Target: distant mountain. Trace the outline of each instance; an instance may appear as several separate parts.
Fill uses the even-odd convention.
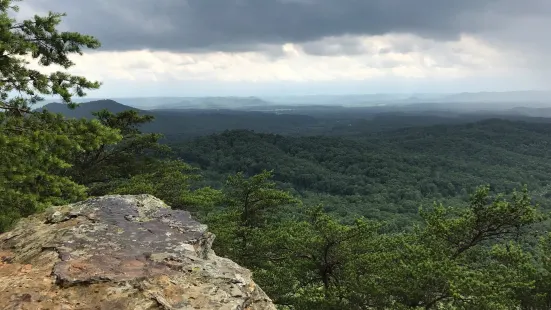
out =
[[[111,98],[114,100],[122,104],[134,107],[143,110],[148,110],[157,108],[160,106],[176,104],[182,101],[185,98],[179,97],[140,97],[138,98]]]
[[[316,95],[294,96],[282,96],[266,97],[265,99],[280,105],[292,105],[296,106],[319,105],[346,106],[370,106],[385,102],[391,102],[405,100],[410,95],[404,94],[351,94],[349,95]]]
[[[245,109],[249,107],[264,106],[269,106],[274,104],[256,97],[204,97],[202,98],[182,98],[183,100],[176,102],[167,103],[155,105],[152,109],[159,110],[189,109]]]
[[[448,102],[486,102],[507,103],[516,102],[537,103],[535,102],[544,103],[551,103],[551,92],[543,91],[511,91],[509,92],[488,92],[468,93],[468,92],[450,95],[443,97],[441,101]]]
[[[551,91],[511,91],[509,92],[479,92],[449,93],[360,94],[354,95],[318,95],[296,96],[248,97],[237,97],[233,96],[221,97],[133,97],[113,98],[117,103],[143,110],[172,110],[209,109],[258,110],[272,110],[276,106],[292,106],[296,108],[310,106],[371,107],[378,107],[383,106],[400,108],[409,105],[421,104],[426,106],[421,108],[430,108],[450,110],[451,104],[451,110],[462,111],[468,110],[472,111],[481,109],[497,110],[509,109],[521,106],[538,108],[543,107],[551,107]],[[104,101],[90,98],[75,98],[75,102]]]
[[[172,104],[180,102],[186,98],[180,97],[126,97],[122,98],[109,98],[121,104],[142,110],[146,110],[154,108],[161,105],[168,104]],[[77,103],[85,103],[95,101],[103,101],[107,99],[103,98],[94,98],[87,97],[83,98],[73,98],[73,101]],[[41,107],[48,104],[58,102],[54,100],[46,100],[37,104],[37,105]]]
[[[60,113],[64,115],[69,118],[92,118],[92,112],[96,112],[101,110],[106,109],[113,113],[117,113],[128,110],[134,110],[141,111],[137,109],[126,105],[124,105],[119,103],[113,100],[98,100],[78,104],[80,105],[74,109],[70,109],[66,104],[56,103],[50,103],[38,109],[39,110],[47,110],[53,113]]]
[[[502,107],[513,108],[514,104],[519,105],[527,104],[536,107],[551,106],[551,91],[510,91],[508,92],[474,92],[452,93],[434,93],[388,94],[343,95],[325,96],[326,95],[314,96],[296,96],[266,97],[266,99],[277,104],[294,105],[330,105],[364,107],[380,104],[400,106],[411,104],[435,104],[439,103],[444,104],[449,104],[454,103],[465,107],[465,109],[471,109],[480,103],[496,105],[497,108]]]
[[[162,133],[166,135],[178,135],[182,137],[191,137],[215,133],[230,129],[247,129],[262,132],[297,133],[317,125],[318,121],[314,117],[303,115],[232,110],[226,109],[188,109],[154,110],[141,110],[110,100],[99,100],[81,103],[74,110],[65,105],[58,103],[50,103],[38,109],[45,109],[51,112],[60,113],[69,118],[92,118],[94,112],[106,109],[113,113],[117,113],[128,110],[135,110],[142,114],[155,116],[154,122],[142,125],[143,132],[151,132]],[[258,100],[250,99],[251,104],[258,104]],[[217,98],[218,103],[225,100]]]
[[[182,108],[175,107],[168,109],[140,110],[113,100],[100,100],[82,103],[76,109],[69,109],[65,104],[51,103],[41,108],[73,118],[92,118],[92,112],[104,109],[117,113],[127,110],[135,110],[142,114],[155,116],[154,122],[142,125],[142,131],[162,133],[168,136],[176,136],[187,138],[221,132],[226,130],[243,129],[265,132],[295,135],[349,135],[390,130],[407,127],[440,124],[453,124],[469,122],[492,118],[497,118],[547,123],[551,121],[551,112],[551,108],[516,107],[498,109],[496,104],[426,102],[406,105],[339,106],[321,105],[299,105],[263,104],[264,100],[252,97],[247,98],[212,97],[191,100]],[[240,108],[230,105],[233,100],[241,102]],[[229,105],[231,108],[216,108]]]

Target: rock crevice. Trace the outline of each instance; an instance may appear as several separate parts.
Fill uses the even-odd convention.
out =
[[[148,195],[127,196],[111,195],[87,200],[79,203],[51,208],[46,211],[23,220],[12,230],[0,236],[0,307],[8,309],[225,309],[276,309],[271,301],[252,280],[250,271],[225,258],[219,257],[210,249],[215,236],[205,226],[193,220],[188,212],[172,209],[155,197]]]

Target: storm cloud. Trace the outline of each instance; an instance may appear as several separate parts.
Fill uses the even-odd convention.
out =
[[[281,83],[299,83],[305,92],[334,90],[341,92],[347,84],[365,81],[372,91],[439,91],[443,89],[472,90],[548,89],[551,72],[551,0],[85,0],[22,0],[20,18],[35,14],[43,15],[49,11],[68,13],[62,24],[62,29],[94,35],[103,43],[98,51],[86,51],[83,56],[75,57],[74,73],[95,77],[111,87],[110,94],[125,85],[132,92],[138,90],[143,93],[145,85],[153,85],[149,94],[158,93],[160,85],[181,93],[181,85],[193,83],[218,85],[218,89],[238,85],[244,89],[255,89],[262,83],[279,90]],[[335,83],[333,88],[314,86],[326,82]]]
[[[542,29],[530,29],[530,20],[551,17],[551,1],[547,0],[324,0],[96,0],[79,1],[71,0],[26,0],[25,3],[35,10],[66,12],[65,26],[73,30],[95,35],[102,41],[103,49],[121,51],[142,49],[191,52],[202,52],[211,50],[230,51],[245,51],[258,50],[268,45],[288,43],[305,44],[305,51],[313,54],[362,53],[362,49],[349,40],[338,46],[330,47],[308,43],[330,37],[365,35],[382,35],[392,33],[405,33],[440,41],[455,40],[464,33],[496,36],[497,41],[503,39],[502,29],[513,23],[517,26],[515,37],[523,38],[523,31],[538,31]],[[532,44],[541,38],[531,38],[527,44]]]

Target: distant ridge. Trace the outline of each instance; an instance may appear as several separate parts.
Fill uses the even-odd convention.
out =
[[[305,115],[268,112],[243,111],[227,109],[215,109],[211,108],[201,109],[184,108],[178,109],[141,110],[112,100],[97,100],[81,103],[74,109],[70,109],[67,105],[59,103],[50,103],[36,110],[47,110],[54,113],[59,113],[68,118],[85,118],[90,119],[94,117],[91,113],[105,109],[113,113],[118,113],[129,110],[133,110],[143,115],[154,115],[154,121],[141,126],[141,131],[160,133],[167,135],[184,135],[189,137],[210,134],[235,129],[255,130],[261,132],[282,132],[291,128],[293,132],[316,125],[318,121],[313,117]],[[253,98],[250,103],[258,103]]]
[[[129,100],[122,103],[114,100],[104,99],[80,103],[76,109],[70,109],[62,103],[50,103],[36,110],[44,109],[56,113],[60,113],[69,118],[93,118],[93,112],[105,109],[113,113],[118,113],[129,110],[133,110],[139,113],[154,116],[154,121],[140,127],[145,132],[154,132],[166,135],[175,135],[188,138],[231,130],[252,130],[258,132],[299,135],[322,134],[363,130],[387,130],[424,124],[461,123],[490,118],[503,118],[519,120],[528,120],[547,123],[551,120],[551,104],[529,102],[470,102],[464,98],[479,95],[466,93],[461,95],[463,102],[459,103],[427,100],[420,103],[409,103],[403,104],[385,103],[358,105],[332,104],[278,104],[253,97],[211,97],[190,99],[188,103],[174,101],[174,108],[154,109],[140,109],[132,106],[136,101]],[[541,98],[545,98],[545,93],[541,92]]]
[[[204,97],[202,98],[182,98],[182,100],[178,102],[166,103],[162,103],[152,107],[152,109],[159,110],[164,110],[171,109],[169,110],[182,109],[228,109],[243,108],[259,106],[269,106],[273,104],[257,97]]]
[[[414,104],[489,104],[496,105],[496,108],[512,108],[520,106],[531,107],[551,107],[551,91],[529,91],[483,92],[441,93],[407,93],[331,95],[320,95],[242,96],[166,97],[119,97],[110,99],[120,104],[142,110],[186,110],[199,109],[204,110],[209,109],[213,110],[220,109],[245,110],[257,109],[264,110],[269,107],[280,106],[307,106],[311,105],[330,106],[365,107],[385,105],[397,107]],[[105,101],[105,98],[75,98],[73,101],[81,103],[91,101]]]
[[[483,102],[485,103],[490,102],[511,103],[509,102],[528,103],[532,102],[551,103],[551,92],[545,91],[510,91],[508,92],[481,92],[475,93],[467,92],[449,95],[439,99],[445,102]]]
[[[105,99],[103,100],[99,100],[82,103],[80,103],[78,107],[74,109],[70,109],[66,104],[58,103],[50,103],[38,109],[39,110],[47,110],[53,113],[60,113],[64,115],[69,118],[93,118],[92,112],[96,112],[101,110],[106,109],[113,113],[117,113],[122,112],[128,110],[133,110],[140,111],[140,110],[117,102],[113,100]]]

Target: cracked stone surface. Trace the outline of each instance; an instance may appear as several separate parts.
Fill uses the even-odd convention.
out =
[[[230,260],[216,256],[211,247],[214,237],[205,226],[193,220],[188,212],[171,209],[160,200],[150,195],[123,196],[113,195],[91,199],[71,205],[52,207],[44,212],[20,221],[13,230],[0,235],[0,309],[182,309],[275,310],[275,306],[262,290],[251,280],[251,273]]]

